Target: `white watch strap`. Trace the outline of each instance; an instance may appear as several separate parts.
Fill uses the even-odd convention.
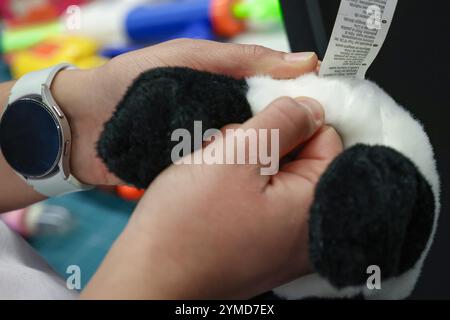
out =
[[[75,69],[74,65],[66,64],[60,64],[49,68],[34,72],[29,73],[20,78],[15,84],[11,91],[9,99],[9,105],[16,100],[26,96],[35,95],[41,96],[42,92],[42,86],[45,85],[50,88],[53,81],[58,72],[65,69]],[[84,185],[71,175],[66,179],[62,168],[60,168],[59,172],[53,176],[42,180],[26,179],[27,183],[33,187],[38,192],[48,197],[58,196],[73,192],[92,189],[92,186]]]
[[[65,69],[75,69],[75,67],[69,64],[60,64],[55,66],[41,70],[29,73],[23,76],[17,80],[14,86],[11,91],[9,98],[9,104],[16,100],[30,95],[41,95],[42,91],[42,85],[46,85],[50,88],[53,81],[58,72]]]
[[[28,184],[32,186],[36,191],[48,197],[61,196],[69,193],[86,190],[92,189],[92,186],[87,186],[79,182],[74,176],[70,175],[66,181],[65,177],[61,169],[56,175],[46,179],[42,180],[27,180]]]

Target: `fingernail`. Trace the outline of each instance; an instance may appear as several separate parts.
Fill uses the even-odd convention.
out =
[[[318,126],[322,126],[324,122],[324,110],[321,104],[317,101],[313,99],[304,97],[300,97],[295,99],[300,105],[308,109],[311,113]]]
[[[290,62],[302,62],[307,61],[311,59],[315,56],[315,53],[313,52],[300,52],[298,53],[286,53],[284,57],[285,61]]]

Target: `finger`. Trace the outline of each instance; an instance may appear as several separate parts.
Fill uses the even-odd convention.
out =
[[[305,205],[307,210],[312,201],[314,190],[320,178],[328,167],[330,162],[344,149],[340,138],[336,131],[330,127],[323,127],[308,141],[299,159],[290,162],[281,167],[277,175],[271,177],[271,184],[264,190],[274,199],[276,199],[280,206],[284,203],[289,203],[295,208],[300,208]]]
[[[232,129],[230,130],[239,128],[243,125],[242,124],[232,123],[234,124],[230,124],[223,126],[225,127],[222,127],[220,131],[225,134],[226,130]]]
[[[227,134],[226,133],[226,130],[231,130],[239,128],[242,125],[240,124],[229,124],[220,129],[220,133],[223,135]],[[202,147],[205,148],[216,140],[216,137],[212,136],[213,137],[207,137],[203,143]]]
[[[323,62],[319,60],[316,67],[316,73],[319,74],[320,72],[321,67],[322,63]]]
[[[289,162],[282,167],[280,171],[291,173],[304,178],[315,184],[329,164],[334,159],[343,151],[343,144],[340,137],[335,129],[329,126],[325,126],[318,131],[310,140],[294,161]]]
[[[306,73],[312,72],[316,71],[318,59],[316,54],[312,52],[292,53],[287,53],[274,50],[262,46],[224,43],[202,40],[177,39],[154,47],[154,51],[159,59],[167,66],[184,66],[200,70],[223,74],[238,78],[242,78],[260,74],[269,75],[275,78],[280,79],[295,78]],[[161,50],[161,54],[158,54],[158,50]],[[182,56],[179,52],[183,52]]]
[[[305,146],[297,156],[296,159],[305,159],[328,160],[332,160],[343,151],[343,143],[341,138],[337,131],[333,127],[329,126],[324,126],[318,131],[310,141]]]
[[[310,138],[323,126],[324,116],[324,112],[322,107],[318,101],[309,98],[303,97],[295,99],[283,97],[276,100],[268,107],[251,119],[246,122],[242,127],[244,131],[251,129],[266,129],[269,134],[273,130],[278,130],[279,136],[278,146],[271,146],[271,148],[278,147],[280,157],[284,157],[299,145]]]

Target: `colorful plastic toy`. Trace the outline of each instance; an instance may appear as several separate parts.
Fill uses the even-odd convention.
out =
[[[145,192],[145,190],[132,187],[128,186],[119,186],[117,187],[116,188],[116,193],[123,199],[130,201],[137,201],[141,199]]]
[[[105,63],[106,59],[97,55],[99,47],[97,42],[89,38],[76,36],[60,36],[50,38],[44,41],[28,50],[18,52],[11,55],[10,61],[12,77],[16,79],[27,73],[54,65],[63,62],[71,63],[83,69],[87,69],[99,66]]]
[[[94,38],[103,44],[119,43],[123,44],[128,42],[149,44],[181,37],[197,38],[201,36],[208,39],[216,37],[231,37],[243,31],[245,27],[244,22],[235,18],[233,14],[233,7],[237,0],[185,0],[150,3],[138,0],[120,1],[94,2],[82,7],[81,29],[73,31]]]
[[[21,26],[48,22],[57,18],[64,12],[69,5],[79,5],[86,2],[85,0],[36,0],[32,1],[16,0],[0,0],[0,17],[2,17],[8,26]]]
[[[39,43],[49,37],[60,35],[62,34],[64,30],[63,25],[58,22],[53,22],[49,23],[33,26],[23,28],[9,29],[5,29],[0,35],[0,53],[2,52],[6,53],[11,52],[18,50],[26,49]]]
[[[75,223],[73,216],[65,207],[49,205],[39,203],[24,209],[17,210],[2,214],[0,219],[13,230],[25,237],[64,234],[71,230]]]
[[[282,12],[279,0],[244,0],[235,4],[233,8],[233,13],[237,18],[253,22],[265,22],[282,21]]]
[[[106,46],[104,56],[112,57],[119,53],[127,52],[131,48],[179,38],[215,39],[233,37],[245,30],[247,24],[274,22],[281,20],[281,12],[278,0],[182,0],[165,2],[145,0],[135,0],[119,1],[111,0],[109,1],[96,1],[83,5],[79,29],[68,30],[66,23],[66,16],[45,24],[34,25],[23,28],[8,28],[0,36],[0,52],[8,52],[25,49],[35,45],[49,37],[68,33],[89,37]]]

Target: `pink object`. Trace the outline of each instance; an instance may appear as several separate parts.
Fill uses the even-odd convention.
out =
[[[12,18],[12,14],[9,8],[9,0],[0,0],[0,19],[8,19]]]
[[[27,209],[19,209],[21,210],[17,210],[6,213],[0,215],[0,220],[3,220],[11,229],[24,236],[28,236],[30,233],[26,225],[25,218],[27,211]]]

